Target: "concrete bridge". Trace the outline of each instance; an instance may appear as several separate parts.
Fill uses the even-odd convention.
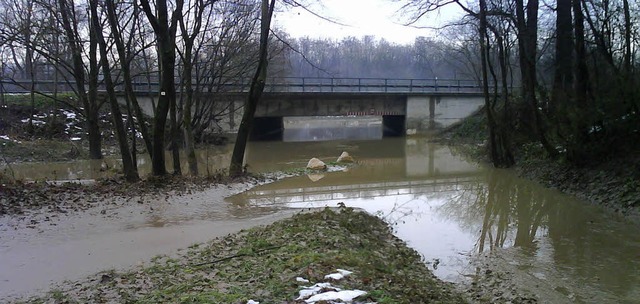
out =
[[[427,133],[453,124],[477,111],[484,104],[481,84],[474,80],[452,79],[395,79],[373,78],[330,78],[282,77],[269,79],[255,115],[255,130],[267,134],[284,130],[284,117],[300,117],[339,116],[343,117],[374,116],[381,117],[386,136]],[[228,132],[235,132],[242,115],[241,109],[247,97],[249,83],[246,79],[220,85],[216,92],[200,93],[205,102],[219,103],[230,109],[230,115],[221,120],[222,130]],[[158,94],[158,83],[134,83],[135,89],[139,96],[139,101],[145,113],[152,115],[154,102]],[[17,90],[24,92],[25,85],[21,87],[4,82],[2,86],[2,92],[11,92]],[[38,82],[39,87],[51,86],[51,82]],[[124,97],[120,97],[120,102],[125,103]],[[124,92],[123,88],[118,88],[118,92]],[[68,86],[73,84],[64,83]]]
[[[456,79],[394,79],[372,78],[274,78],[268,82],[255,114],[255,130],[268,134],[284,128],[283,117],[341,117],[376,116],[381,117],[385,135],[398,135],[427,133],[453,124],[477,111],[484,103],[481,85],[475,81]],[[241,108],[246,97],[246,87],[241,87],[225,93],[226,97],[236,101],[234,108]],[[241,110],[231,119],[236,122],[241,120]]]

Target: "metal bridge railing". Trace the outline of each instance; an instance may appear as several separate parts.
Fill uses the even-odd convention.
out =
[[[292,77],[285,77],[281,78],[275,78],[268,82],[265,91],[272,92],[312,92],[335,93],[428,93],[436,92],[465,93],[478,93],[482,92],[482,88],[480,84],[474,80],[452,79],[401,79],[379,78],[322,78],[304,77],[300,78]]]
[[[463,79],[404,79],[382,78],[333,78],[311,77],[276,77],[268,79],[265,88],[265,92],[280,93],[482,93],[482,84],[475,80]],[[239,93],[248,92],[250,79],[245,78],[241,79],[231,79],[222,83],[212,86],[213,90],[202,86],[193,88],[205,92],[235,92]],[[45,80],[33,81],[34,91],[45,92],[71,92],[75,90],[75,82],[57,82]],[[32,85],[31,81],[25,80],[16,81],[12,80],[0,80],[0,93],[28,93]],[[142,93],[154,93],[159,91],[159,82],[151,82],[137,81],[133,83],[134,91]],[[119,92],[125,91],[123,85],[118,85],[115,90]],[[176,81],[176,87],[179,93],[181,89],[180,83]],[[105,85],[101,84],[98,90],[105,90]]]

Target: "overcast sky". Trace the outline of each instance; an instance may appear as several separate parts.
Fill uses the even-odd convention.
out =
[[[360,37],[366,35],[371,35],[398,43],[411,43],[419,36],[433,37],[438,34],[428,29],[419,29],[401,25],[408,21],[399,10],[403,3],[389,0],[320,0],[310,6],[310,9],[324,17],[334,20],[346,25],[336,24],[323,20],[300,8],[291,8],[275,13],[274,24],[278,27],[283,29],[294,37],[326,37],[340,39],[347,36]],[[439,14],[432,14],[425,21],[431,26],[436,26],[453,18],[459,13],[452,7],[446,11]]]

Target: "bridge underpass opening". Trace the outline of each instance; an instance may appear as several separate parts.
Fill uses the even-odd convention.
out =
[[[250,135],[250,140],[255,141],[262,141],[283,140],[283,129],[284,129],[282,117],[255,117],[254,119],[252,131]]]
[[[385,115],[381,116],[369,115],[363,116],[307,116],[283,117],[283,130],[282,140],[286,142],[322,141],[335,140],[376,140],[386,137],[400,137],[405,135],[405,115]]]
[[[406,116],[402,115],[384,115],[382,117],[383,133],[383,137],[400,137],[405,135],[406,125]]]
[[[288,142],[323,141],[336,140],[375,140],[383,138],[382,116],[297,116],[295,117],[284,117],[283,122],[284,128],[283,141]]]

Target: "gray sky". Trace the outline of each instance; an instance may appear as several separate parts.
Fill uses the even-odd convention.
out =
[[[407,21],[398,11],[402,4],[388,0],[321,0],[309,7],[323,16],[347,25],[347,26],[338,25],[321,19],[300,8],[289,9],[275,13],[274,21],[275,25],[283,29],[294,37],[326,37],[338,39],[348,36],[360,37],[366,35],[371,35],[398,43],[411,43],[419,36],[435,37],[437,33],[428,29],[419,29],[401,25]],[[425,21],[431,26],[439,25],[459,14],[455,8],[451,7],[440,14],[432,14]]]

